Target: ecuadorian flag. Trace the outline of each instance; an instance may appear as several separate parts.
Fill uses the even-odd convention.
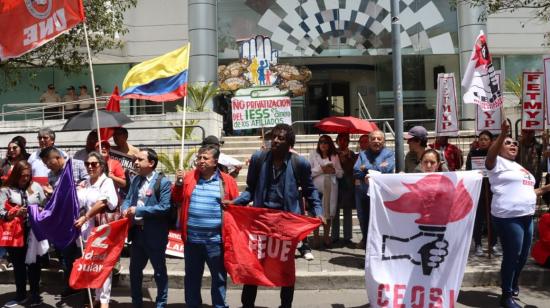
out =
[[[189,55],[189,44],[183,47],[153,59],[145,61],[131,68],[127,74],[123,82],[123,92],[120,97],[127,99],[131,98],[138,99],[144,99],[158,102],[171,101],[185,97],[188,79]]]

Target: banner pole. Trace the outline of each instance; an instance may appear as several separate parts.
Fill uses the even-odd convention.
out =
[[[91,289],[89,288],[87,288],[88,297],[90,305],[91,308],[93,308],[93,301],[91,293]],[[79,237],[80,241],[80,247],[82,256],[84,256],[84,246],[83,241],[81,236]],[[95,87],[94,90],[95,92]]]
[[[186,85],[186,91],[184,99],[183,109],[182,120],[182,130],[180,156],[179,165],[179,169],[183,170],[184,149],[185,145],[185,139],[186,117],[187,101],[188,95],[188,85]],[[189,65],[190,44],[190,42],[188,42],[187,47],[188,50],[187,55],[187,62]]]
[[[86,22],[83,23],[84,29],[85,39],[89,65],[90,74],[92,86],[92,90],[94,105],[95,114],[97,130],[97,135],[99,146],[99,152],[101,153],[102,149],[101,142],[100,130],[99,117],[97,99],[95,89],[95,82],[92,61],[90,47],[89,42]]]

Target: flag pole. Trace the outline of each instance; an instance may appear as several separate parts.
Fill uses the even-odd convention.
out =
[[[93,302],[91,293],[91,289],[89,288],[87,288],[88,298],[89,299],[90,307],[93,308]],[[82,256],[84,256],[84,246],[83,241],[81,236],[79,236],[80,242],[81,246],[80,244],[81,252]],[[95,87],[94,90],[95,92]]]
[[[93,96],[94,106],[96,122],[97,130],[96,128],[99,147],[99,151],[101,154],[102,149],[101,142],[100,130],[99,117],[97,99],[95,89],[95,82],[92,61],[90,47],[89,42],[86,22],[83,22],[86,46],[88,57],[89,67],[92,86],[92,90]]]
[[[182,117],[182,123],[181,144],[180,153],[179,166],[179,170],[183,170],[184,151],[185,143],[185,139],[186,117],[187,101],[188,97],[188,88],[189,84],[187,84],[186,87],[186,92],[184,98]],[[190,42],[188,42],[187,47],[188,50],[187,55],[187,63],[189,63],[190,46]],[[188,68],[189,70],[189,65]]]

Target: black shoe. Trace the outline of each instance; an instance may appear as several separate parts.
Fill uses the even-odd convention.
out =
[[[519,295],[519,287],[514,287],[512,292],[512,296],[514,297],[518,297]]]
[[[67,287],[61,294],[61,298],[64,299],[81,292],[81,290],[71,289],[73,288]]]
[[[507,294],[503,294],[501,297],[500,303],[500,307],[507,308],[521,308],[521,306],[515,302],[515,301],[511,293]]]
[[[30,307],[38,307],[42,305],[43,304],[43,300],[41,296],[36,296],[38,297],[32,297],[30,304]]]

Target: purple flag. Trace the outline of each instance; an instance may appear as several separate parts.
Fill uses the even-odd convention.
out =
[[[80,230],[74,227],[74,221],[79,217],[79,207],[74,180],[73,179],[72,162],[70,158],[66,163],[61,176],[50,199],[46,204],[44,209],[40,211],[37,204],[29,206],[30,213],[29,217],[31,227],[37,239],[40,240],[46,239],[53,243],[56,248],[63,249],[73,242],[80,234]]]

